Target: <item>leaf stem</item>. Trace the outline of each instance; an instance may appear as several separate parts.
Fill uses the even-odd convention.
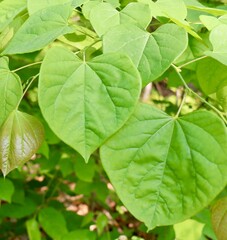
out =
[[[42,63],[42,61],[38,61],[40,62],[37,62],[25,65],[21,67],[14,70],[12,70],[12,72],[16,72],[28,67],[40,64]]]
[[[172,65],[172,66],[175,70],[177,74],[181,80],[184,86],[188,91],[188,92],[193,94],[194,95],[207,105],[219,115],[222,119],[227,126],[227,121],[223,115],[222,112],[221,112],[216,108],[208,102],[198,94],[195,92],[188,86],[180,72],[181,72],[181,69],[173,64]]]
[[[209,57],[207,56],[203,56],[196,58],[183,64],[177,67],[181,69],[182,68],[190,64],[200,60]]]
[[[26,93],[31,85],[34,81],[39,75],[39,72],[37,75],[33,76],[31,80],[25,89],[19,101],[18,102],[16,109],[18,109],[19,106]]]
[[[184,95],[179,108],[177,113],[174,118],[176,118],[174,119],[178,118],[179,115],[185,102],[187,95],[187,90],[184,94]]]

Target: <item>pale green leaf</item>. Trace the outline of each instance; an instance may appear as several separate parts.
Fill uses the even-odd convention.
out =
[[[212,30],[210,34],[210,41],[213,46],[213,51],[211,51],[205,52],[206,55],[216,59],[217,60],[226,65],[227,65],[227,24],[222,24],[220,25],[219,25]]]
[[[39,11],[30,16],[27,20],[16,33],[12,39],[6,47],[2,54],[18,54],[36,51],[39,50],[54,40],[61,35],[63,35],[72,31],[71,27],[68,26],[68,19],[72,11],[72,7],[69,5],[56,5]]]
[[[191,240],[200,240],[201,238],[204,225],[204,224],[201,223],[197,221],[190,219],[189,219],[185,221],[174,225],[175,235],[176,233],[176,239]]]
[[[5,176],[7,174],[12,170],[22,165],[30,159],[36,152],[41,145],[44,138],[44,131],[42,126],[40,122],[34,117],[25,113],[15,110],[8,116],[8,117],[0,129],[0,168]]]
[[[227,14],[227,10],[222,9],[214,8],[207,7],[200,4],[198,6],[194,5],[187,4],[187,8],[190,9],[203,12],[206,13],[212,14],[212,15],[216,16],[220,16],[226,14]]]
[[[209,95],[216,92],[220,87],[225,82],[227,86],[227,67],[216,60],[211,58],[207,58],[197,63],[196,75],[199,82],[199,84],[203,92],[207,95]]]
[[[84,3],[82,7],[82,12],[84,16],[86,19],[90,19],[90,13],[92,9],[93,8],[102,2],[101,0],[95,0],[93,1],[89,1]]]
[[[156,79],[165,72],[176,59],[183,53],[187,46],[188,40],[186,31],[174,24],[166,24],[157,29],[156,31],[151,34],[141,29],[134,25],[128,24],[123,24],[115,27],[111,30],[106,33],[103,38],[103,49],[105,53],[110,52],[122,52],[128,54],[136,66],[137,66],[142,78],[144,85]]]
[[[100,152],[103,165],[119,197],[129,211],[138,219],[144,222],[149,229],[159,226],[175,224],[190,217],[209,204],[209,202],[226,186],[227,180],[227,165],[226,161],[227,151],[227,136],[226,129],[222,121],[215,115],[209,112],[203,111],[197,111],[176,119],[169,116],[163,112],[151,106],[140,104],[137,108],[133,115],[126,124],[101,147]]]
[[[14,194],[14,189],[15,191],[13,183],[8,179],[6,179],[0,178],[0,190],[1,188],[0,195],[0,200],[5,200],[3,201],[11,202],[13,194]]]
[[[68,232],[66,225],[66,222],[62,213],[51,207],[48,207],[41,209],[38,216],[39,222],[42,227],[44,230],[52,239],[57,240],[61,240],[63,235],[67,234]]]
[[[101,36],[105,33],[112,27],[116,26],[120,24],[129,23],[135,24],[142,28],[146,29],[151,20],[151,16],[150,11],[148,5],[140,3],[130,3],[121,11],[120,12],[114,8],[111,4],[107,3],[99,3],[99,4],[92,8],[90,12],[90,20],[92,25],[99,36]]]
[[[56,6],[54,5],[72,4],[72,2],[73,0],[42,0],[35,1],[33,0],[27,0],[27,8],[30,15],[31,15],[38,11],[46,8]]]
[[[210,31],[215,27],[221,24],[219,20],[216,17],[204,15],[201,15],[200,18],[201,21],[206,28]]]
[[[211,215],[212,223],[213,227],[218,240],[226,240],[227,232],[227,227],[226,229],[227,223],[227,197],[219,199],[213,207],[212,210],[212,217]]]
[[[39,86],[39,102],[43,115],[51,128],[61,139],[81,154],[87,162],[91,153],[97,149],[100,145],[123,125],[132,113],[138,100],[141,88],[141,82],[139,74],[132,62],[126,55],[114,53],[101,55],[95,58],[90,62],[86,62],[81,60],[70,51],[64,48],[57,47],[49,50],[45,58],[41,67]]]
[[[91,231],[84,229],[80,229],[82,230],[77,230],[70,232],[62,237],[61,240],[78,240],[76,239],[81,240],[96,240],[96,236],[95,232],[91,232]]]
[[[1,126],[8,116],[16,107],[22,95],[22,87],[20,79],[15,73],[10,72],[9,68],[8,67],[9,61],[7,57],[4,57],[0,58],[0,107],[1,111],[0,118],[0,126]]]
[[[26,221],[26,228],[28,233],[29,239],[30,240],[41,240],[41,233],[39,229],[39,225],[37,221],[33,218]]]
[[[5,0],[1,2],[0,3],[0,32],[11,22],[12,22],[15,17],[21,12],[26,9],[26,0],[19,0],[21,1],[15,0]]]
[[[217,91],[216,95],[219,102],[223,108],[223,109],[227,114],[227,79],[226,82],[223,84],[225,84],[224,86],[220,86]]]

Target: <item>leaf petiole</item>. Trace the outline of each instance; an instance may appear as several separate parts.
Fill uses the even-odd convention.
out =
[[[21,70],[32,66],[37,65],[42,63],[42,61],[38,61],[40,62],[37,62],[25,65],[19,68],[13,70],[10,72],[14,72],[14,73]]]

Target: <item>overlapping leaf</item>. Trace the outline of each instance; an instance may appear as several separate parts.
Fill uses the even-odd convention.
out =
[[[34,117],[20,111],[14,110],[8,117],[0,129],[0,168],[5,176],[7,174],[12,170],[20,166],[29,160],[35,153],[41,145],[44,138],[44,131],[42,126],[40,122]]]
[[[90,21],[98,35],[101,36],[105,33],[112,27],[125,23],[132,23],[142,28],[146,28],[150,22],[151,20],[151,14],[148,5],[140,3],[131,3],[129,4],[121,11],[120,12],[114,8],[111,4],[107,3],[100,3],[93,7],[90,13]]]
[[[104,54],[95,58],[90,62],[85,62],[81,60],[71,52],[64,48],[57,47],[51,49],[47,54],[42,65],[41,70],[39,84],[39,103],[43,114],[50,127],[60,138],[80,153],[87,161],[91,153],[95,150],[109,137],[123,125],[132,113],[139,96],[141,86],[139,74],[132,62],[126,55],[114,53],[112,54]]]
[[[22,87],[21,82],[18,76],[14,73],[10,72],[10,71],[8,67],[8,59],[7,57],[3,57],[1,58],[0,59],[0,107],[1,111],[0,118],[0,126],[1,126],[8,116],[16,107],[22,95]]]
[[[227,197],[224,197],[216,202],[212,209],[212,223],[215,233],[218,238],[218,240],[225,240],[227,235],[227,227],[226,229],[227,223]]]
[[[0,32],[16,17],[19,13],[26,9],[26,1],[24,0],[19,0],[21,1],[15,0],[5,0],[0,3]]]
[[[57,6],[52,6],[48,8],[43,9],[35,13],[27,19],[27,20],[16,33],[15,35],[6,47],[2,54],[19,54],[39,50],[48,44],[53,41],[58,37],[72,31],[71,27],[68,26],[68,19],[72,11],[72,7],[69,5],[55,5]]]
[[[214,58],[219,61],[223,64],[227,65],[227,24],[220,24],[211,31],[210,36],[210,42],[212,43],[213,47],[213,51],[209,51],[205,53],[205,54]]]
[[[166,24],[157,29],[154,33],[151,34],[141,29],[134,25],[128,24],[122,24],[114,28],[106,33],[103,38],[103,48],[104,52],[122,52],[128,54],[136,66],[137,66],[142,78],[143,84],[144,85],[154,80],[167,70],[174,61],[183,53],[187,46],[187,34],[185,30],[181,28],[174,24]]]
[[[227,180],[227,164],[226,160],[227,152],[227,136],[226,129],[222,121],[218,117],[211,113],[203,111],[194,112],[177,119],[171,117],[163,112],[148,105],[139,105],[133,115],[125,125],[101,147],[100,152],[103,165],[120,198],[127,208],[135,217],[144,222],[149,229],[162,225],[168,225],[176,223],[188,218],[203,208],[226,186]]]

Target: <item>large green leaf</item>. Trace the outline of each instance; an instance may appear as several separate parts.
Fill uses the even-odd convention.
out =
[[[61,139],[80,153],[87,161],[91,153],[95,150],[109,137],[123,125],[132,113],[134,109],[140,93],[141,86],[141,82],[139,74],[132,62],[126,55],[114,53],[110,54],[105,54],[95,58],[90,62],[86,62],[81,60],[70,51],[64,48],[57,47],[49,50],[45,58],[41,67],[39,86],[39,102],[43,115],[51,128]]]
[[[169,68],[170,65],[183,53],[187,46],[187,34],[184,29],[181,28],[174,24],[166,24],[157,29],[154,33],[151,34],[141,29],[134,25],[128,24],[123,24],[115,27],[111,30],[106,33],[103,38],[103,48],[104,52],[123,52],[129,55],[132,60],[137,67],[142,77],[143,85],[145,85],[151,81],[156,79]]]
[[[44,131],[42,126],[40,122],[34,117],[20,111],[14,110],[8,117],[0,129],[0,168],[5,176],[7,174],[12,170],[20,166],[29,160],[36,152],[41,145],[44,138]]]
[[[91,9],[90,16],[90,20],[92,25],[99,36],[103,35],[105,33],[112,27],[125,23],[131,23],[136,24],[140,27],[142,28],[146,28],[150,22],[151,20],[151,14],[148,5],[140,3],[131,3],[129,4],[121,11],[120,12],[114,8],[111,4],[102,2],[97,5]]]
[[[26,0],[19,0],[21,1],[15,0],[5,0],[1,2],[0,3],[0,32],[16,17],[19,13],[26,9]]]
[[[206,55],[214,58],[224,64],[227,65],[227,24],[221,24],[211,30],[210,37],[210,42],[212,43],[213,47],[213,51],[209,51],[205,52]]]
[[[188,218],[206,206],[225,186],[227,182],[227,136],[226,129],[222,121],[218,117],[211,113],[204,111],[197,111],[176,119],[169,116],[163,112],[151,106],[142,104],[137,107],[135,112],[126,124],[100,148],[101,159],[105,169],[120,198],[127,208],[135,217],[144,222],[149,229],[162,225],[168,225],[176,223]]]
[[[66,222],[62,213],[51,207],[47,207],[40,210],[38,218],[39,218],[39,222],[47,234],[55,240],[61,240],[63,235],[65,235],[68,231],[66,226]]]
[[[36,51],[39,50],[48,44],[53,41],[58,37],[72,31],[71,27],[68,26],[68,19],[72,11],[72,7],[69,5],[55,5],[57,6],[52,6],[48,8],[43,9],[35,13],[27,19],[27,20],[16,33],[12,39],[6,47],[2,54],[18,54]]]
[[[9,68],[8,67],[9,61],[7,57],[3,57],[1,58],[0,59],[0,107],[1,111],[0,118],[0,126],[1,126],[8,116],[10,112],[12,112],[16,107],[22,95],[22,87],[21,82],[18,76],[14,73],[10,72]]]
[[[37,221],[35,221],[37,220],[33,218],[26,221],[26,228],[28,233],[29,239],[30,240],[41,240],[41,233],[39,229],[39,225]]]
[[[227,197],[226,197],[217,201],[215,205],[213,206],[212,210],[212,214],[211,219],[212,217],[212,223],[215,233],[217,236],[218,240],[226,240],[227,232],[227,227],[226,229],[227,223]]]

